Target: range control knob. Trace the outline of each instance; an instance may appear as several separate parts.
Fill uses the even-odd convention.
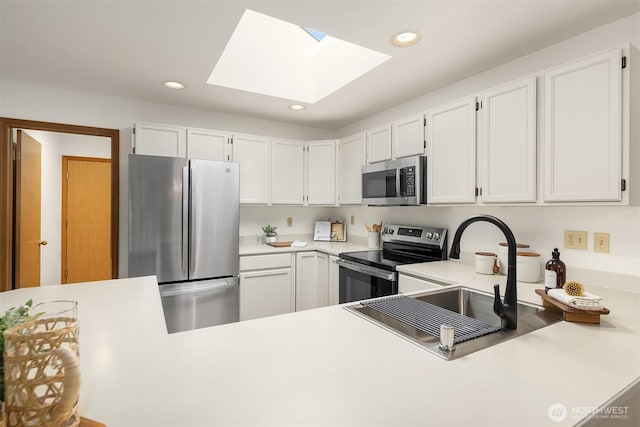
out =
[[[387,234],[388,232],[388,228],[386,227],[385,226],[382,232],[382,234]]]
[[[433,237],[433,233],[431,232],[427,232],[426,234],[426,238],[428,239],[432,239]]]
[[[439,240],[441,236],[440,234],[436,232],[437,233],[433,233],[433,239],[435,240]]]
[[[393,235],[394,234],[394,230],[392,229],[390,229],[388,230],[389,234]]]

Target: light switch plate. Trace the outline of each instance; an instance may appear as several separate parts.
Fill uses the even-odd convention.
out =
[[[599,233],[594,233],[594,252],[609,253],[609,233],[601,233],[597,232]]]

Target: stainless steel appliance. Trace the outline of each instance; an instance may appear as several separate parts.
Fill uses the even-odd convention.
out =
[[[343,303],[390,295],[398,293],[398,283],[396,267],[400,265],[445,260],[447,259],[447,229],[431,227],[391,225],[385,223],[381,235],[383,246],[381,250],[375,250],[341,253],[337,262],[339,266],[339,302]]]
[[[167,326],[169,333],[239,321],[239,165],[235,163],[178,158],[137,155],[131,154],[129,158],[129,248],[128,257],[130,277],[157,275]]]
[[[362,194],[363,204],[372,205],[418,205],[427,203],[426,191],[426,180],[427,160],[426,156],[415,156],[413,157],[405,158],[366,165],[362,167]]]

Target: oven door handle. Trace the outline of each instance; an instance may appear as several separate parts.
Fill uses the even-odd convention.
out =
[[[342,259],[339,259],[335,262],[341,267],[343,267],[353,271],[369,275],[386,280],[396,282],[396,276],[395,272],[390,272],[376,268],[360,264]]]

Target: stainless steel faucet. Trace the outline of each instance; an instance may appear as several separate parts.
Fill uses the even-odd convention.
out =
[[[450,258],[459,259],[460,253],[460,239],[462,234],[467,227],[474,222],[483,221],[491,223],[497,226],[505,235],[508,245],[508,264],[507,279],[504,302],[501,301],[498,284],[494,284],[494,312],[501,318],[501,329],[517,329],[517,291],[516,268],[516,240],[510,228],[501,220],[495,217],[487,215],[477,215],[462,222],[456,231],[452,244]]]

